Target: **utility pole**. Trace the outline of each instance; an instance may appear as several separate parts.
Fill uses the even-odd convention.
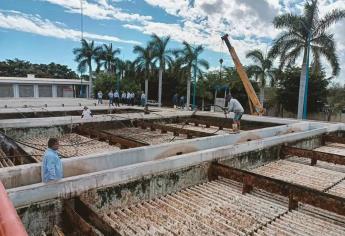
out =
[[[80,0],[81,10],[81,41],[83,38],[83,0]]]

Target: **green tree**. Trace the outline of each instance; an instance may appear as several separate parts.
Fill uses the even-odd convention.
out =
[[[224,70],[224,76],[229,87],[232,96],[238,100],[247,111],[249,110],[249,101],[248,96],[245,89],[243,85],[243,83],[238,74],[236,68],[232,67],[225,67]],[[256,92],[259,91],[259,86],[257,82],[252,80],[250,80],[251,83],[253,87]],[[247,67],[245,71],[249,71]]]
[[[111,42],[109,45],[105,44],[103,44],[101,55],[101,57],[104,62],[104,67],[107,72],[116,74],[115,68],[117,67],[115,65],[118,60],[117,55],[121,52],[119,48],[115,49],[114,50]]]
[[[166,66],[170,64],[172,60],[172,51],[167,48],[167,46],[170,40],[170,36],[166,37],[159,37],[155,34],[151,35],[151,40],[150,44],[152,44],[153,50],[154,64],[158,63],[159,65],[159,70],[158,91],[158,102],[159,106],[161,106],[162,94],[162,86],[163,72],[166,68]]]
[[[94,41],[88,42],[84,39],[82,39],[81,42],[81,46],[82,47],[73,49],[73,52],[76,57],[75,56],[75,61],[78,62],[78,70],[82,72],[86,70],[87,66],[88,67],[89,73],[89,97],[92,97],[93,88],[92,75],[92,61],[97,58],[101,51],[102,50],[100,46],[95,46]]]
[[[134,46],[133,52],[138,55],[134,62],[136,66],[137,71],[144,73],[145,81],[145,91],[146,99],[148,99],[148,81],[150,77],[151,73],[151,71],[154,67],[153,58],[153,52],[152,45],[148,44],[145,48],[140,46]]]
[[[257,82],[258,80],[260,84],[260,101],[262,105],[264,104],[265,92],[266,81],[269,77],[273,82],[274,78],[274,74],[272,68],[272,60],[266,56],[264,54],[261,50],[257,49],[255,50],[249,51],[246,56],[246,57],[251,59],[254,63],[255,64],[248,66],[248,71],[250,71],[250,73],[254,75],[254,76]]]
[[[99,72],[96,76],[97,79],[94,82],[94,91],[92,91],[96,94],[98,91],[102,91],[103,95],[107,95],[109,91],[113,89],[115,84],[115,78],[107,73]]]
[[[183,45],[184,47],[180,50],[176,51],[179,58],[177,59],[181,61],[181,67],[185,72],[189,74],[187,78],[187,101],[186,106],[189,107],[190,101],[190,89],[191,83],[192,69],[193,71],[194,76],[196,76],[202,75],[203,68],[207,70],[209,68],[209,64],[206,60],[202,59],[199,58],[200,54],[204,51],[204,47],[200,45],[195,47],[191,46],[190,44],[185,41],[184,40]]]
[[[78,79],[78,75],[72,70],[65,65],[58,64],[54,63],[46,64],[36,64],[26,61],[18,59],[13,59],[15,60],[10,60],[0,61],[0,76],[26,77],[28,73],[29,74],[34,74],[38,78],[46,78],[67,79]]]
[[[287,68],[280,76],[278,83],[277,98],[279,103],[283,106],[284,110],[295,113],[297,112],[297,108],[299,87],[299,76],[301,72],[301,68],[295,67]],[[311,112],[319,112],[322,108],[323,104],[327,103],[327,96],[328,94],[327,87],[329,84],[330,78],[326,78],[325,73],[322,69],[319,73],[312,73],[309,81],[308,82],[309,89],[308,110]]]
[[[333,34],[325,32],[332,25],[345,17],[345,10],[336,9],[328,13],[321,19],[319,15],[318,4],[318,0],[312,0],[305,3],[303,15],[299,16],[291,13],[287,13],[276,17],[273,22],[275,27],[278,29],[286,29],[274,42],[274,44],[270,51],[270,56],[280,58],[280,68],[283,68],[285,65],[292,66],[300,55],[303,55],[303,59],[302,68],[300,76],[298,111],[298,118],[302,118],[304,98],[306,79],[306,72],[307,50],[310,41],[313,67],[320,71],[321,67],[321,57],[324,57],[330,64],[333,71],[333,75],[338,75],[340,68],[338,58],[336,54],[336,48]]]

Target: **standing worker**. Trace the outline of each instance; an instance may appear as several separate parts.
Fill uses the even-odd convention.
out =
[[[112,89],[108,94],[109,102],[109,108],[112,104],[113,105],[114,100],[113,96],[114,96]]]
[[[233,129],[235,132],[239,132],[240,128],[240,121],[244,112],[244,110],[242,106],[238,100],[234,98],[230,95],[230,98],[228,108],[228,112],[234,112],[233,125]]]
[[[116,106],[120,107],[119,100],[119,96],[120,96],[118,91],[116,90],[114,93],[114,97],[113,95],[115,102],[115,106]]]
[[[126,91],[123,91],[121,95],[122,105],[126,105]]]
[[[141,106],[145,107],[146,103],[146,95],[142,90],[141,99]]]
[[[45,183],[58,180],[63,178],[63,167],[57,151],[59,147],[59,143],[58,139],[54,138],[50,138],[48,141],[48,147],[44,154],[43,160],[42,162],[41,171],[42,181]]]
[[[102,99],[103,95],[102,91],[100,91],[97,93],[98,103],[99,104],[103,104]]]

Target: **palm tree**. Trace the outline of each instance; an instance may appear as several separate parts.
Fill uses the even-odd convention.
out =
[[[148,80],[150,76],[152,68],[154,67],[153,58],[152,44],[148,44],[145,48],[140,46],[134,46],[133,53],[138,54],[138,56],[135,60],[134,62],[138,71],[144,72],[145,76],[145,88],[146,102],[148,98]]]
[[[152,44],[153,51],[154,63],[159,63],[159,73],[158,94],[158,102],[159,106],[161,106],[162,92],[162,86],[163,72],[167,65],[171,63],[172,59],[171,54],[172,56],[172,51],[167,49],[167,45],[170,40],[170,36],[161,38],[159,37],[155,34],[151,35],[151,40],[150,44]]]
[[[112,43],[108,44],[110,45],[104,44],[103,45],[103,50],[104,66],[108,73],[113,73],[117,74],[114,71],[115,67],[114,66],[117,61],[118,57],[117,59],[116,55],[121,53],[120,49],[113,49]]]
[[[81,71],[85,71],[86,67],[90,68],[89,69],[89,98],[91,97],[93,89],[92,78],[92,60],[96,58],[99,54],[101,50],[101,46],[96,46],[94,45],[94,41],[88,42],[84,39],[82,39],[81,42],[81,46],[82,47],[73,49],[73,53],[75,54],[75,61],[79,63],[78,66],[78,70]]]
[[[297,58],[301,55],[303,55],[303,60],[300,78],[300,84],[298,108],[298,118],[302,118],[306,80],[306,66],[308,46],[310,43],[311,49],[311,53],[313,57],[313,67],[318,69],[322,66],[320,60],[322,56],[329,62],[332,68],[333,75],[338,75],[340,70],[333,34],[327,33],[326,30],[333,24],[344,18],[345,18],[345,10],[336,9],[328,13],[322,18],[319,17],[318,2],[317,0],[306,1],[304,8],[304,12],[301,16],[288,13],[278,16],[273,20],[274,26],[278,29],[286,29],[274,42],[274,44],[270,51],[269,55],[273,57],[280,57],[280,68],[282,68],[286,65],[289,66],[294,64]]]
[[[259,80],[260,84],[260,101],[263,106],[264,102],[264,89],[266,85],[266,80],[269,76],[270,77],[272,81],[274,79],[273,74],[272,65],[272,61],[269,57],[265,56],[263,52],[261,50],[257,49],[258,50],[253,50],[248,52],[246,56],[246,58],[250,58],[255,64],[248,67],[248,69],[249,73],[254,75],[256,80]]]
[[[183,68],[187,74],[188,72],[187,81],[187,98],[186,107],[188,108],[190,104],[190,89],[191,81],[192,69],[196,78],[198,75],[202,75],[202,68],[207,70],[209,68],[209,64],[206,60],[202,59],[199,59],[200,54],[204,51],[204,47],[200,45],[195,47],[193,47],[188,43],[185,40],[183,43],[184,47],[181,50],[177,51],[178,54],[182,63],[182,70]]]

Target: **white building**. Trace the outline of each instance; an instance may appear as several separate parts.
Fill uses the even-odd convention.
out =
[[[33,75],[29,75],[26,77],[0,77],[0,98],[25,98],[56,97],[78,97],[80,96],[79,92],[81,87],[83,88],[83,97],[88,97],[88,81],[83,80],[63,79],[37,78]]]

